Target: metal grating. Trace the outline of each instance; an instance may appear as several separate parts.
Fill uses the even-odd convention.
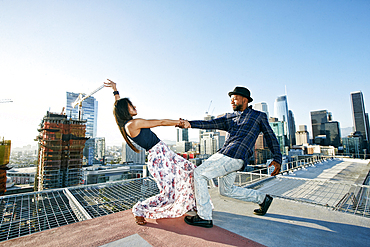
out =
[[[347,184],[340,182],[335,182],[326,180],[298,178],[280,176],[275,178],[266,180],[266,182],[257,183],[247,187],[256,189],[264,193],[267,193],[277,197],[313,204],[327,207],[335,210],[366,217],[370,217],[370,186],[366,185]]]
[[[0,241],[4,241],[37,232],[93,218],[129,209],[138,201],[145,199],[159,193],[155,181],[149,178],[144,178],[94,185],[73,187],[13,195],[0,197]]]
[[[67,224],[78,222],[78,220],[69,205],[69,202],[62,190],[58,191],[39,193],[23,194],[11,197],[2,197],[0,200],[0,215],[1,219],[0,226],[0,241],[10,239],[40,231],[41,231]]]
[[[154,180],[150,179],[146,179],[144,180],[129,180],[123,183],[102,184],[101,186],[85,187],[77,187],[69,188],[69,190],[72,194],[92,218],[126,210],[132,208],[138,201],[143,200],[159,193],[157,186]]]

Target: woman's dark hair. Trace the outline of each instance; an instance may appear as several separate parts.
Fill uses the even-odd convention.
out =
[[[120,131],[126,142],[132,150],[138,153],[140,152],[133,144],[129,138],[128,137],[125,129],[125,125],[129,120],[133,119],[129,111],[128,105],[129,105],[133,106],[131,102],[128,98],[121,98],[115,102],[114,107],[113,113],[115,117],[117,125],[118,125]]]

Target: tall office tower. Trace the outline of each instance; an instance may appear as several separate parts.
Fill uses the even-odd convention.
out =
[[[177,142],[185,141],[189,141],[188,133],[188,129],[177,129]]]
[[[283,121],[287,123],[287,138],[291,137],[290,136],[289,126],[290,126],[289,120],[289,116],[287,100],[287,96],[285,95],[281,96],[280,96],[275,100],[274,107],[274,117],[278,118],[279,121]]]
[[[133,143],[136,148],[141,152],[137,153],[132,150],[126,142],[123,142],[122,145],[122,162],[131,162],[139,164],[145,164],[145,149],[141,148],[141,147],[134,143]]]
[[[272,129],[276,136],[279,143],[281,153],[284,155],[287,155],[288,153],[288,149],[289,145],[287,135],[287,123],[284,121],[279,121],[278,118],[274,118],[270,117],[269,119],[269,123]]]
[[[187,141],[180,141],[182,142],[177,142],[176,145],[176,152],[179,153],[186,153],[188,151],[192,149],[192,143]]]
[[[332,117],[331,113],[327,112],[327,110],[322,110],[318,111],[312,111],[311,114],[312,133],[315,144],[326,146],[331,145],[335,147],[340,147],[341,143],[340,131],[339,122],[335,121],[332,121]]]
[[[296,145],[296,136],[295,138],[296,128],[295,121],[293,112],[290,109],[288,112],[289,115],[288,118],[289,127],[288,125],[289,131],[290,137],[289,135],[290,146]]]
[[[86,127],[86,137],[88,137],[92,138],[96,137],[97,131],[97,124],[98,106],[98,102],[94,97],[90,96],[90,97],[86,99],[82,102],[83,120],[87,120]],[[66,106],[66,112],[67,116],[73,119],[78,119],[79,114],[78,113],[78,107],[72,108],[72,103],[78,98],[79,94],[80,93],[66,92],[67,103]]]
[[[261,164],[266,163],[268,159],[272,158],[273,156],[267,145],[266,141],[263,134],[264,133],[260,133],[256,141],[254,148],[254,158],[255,164]]]
[[[187,140],[189,140],[188,135],[188,129],[177,129],[177,134],[176,151],[178,153],[184,153],[192,149],[192,143]]]
[[[358,159],[363,152],[362,145],[363,147],[363,140],[362,135],[357,135],[354,133],[346,137],[342,138],[343,150],[344,154],[346,155],[351,154],[355,156],[353,157],[358,157]]]
[[[225,142],[225,136],[222,136],[219,132],[215,131],[216,132],[205,132],[200,140],[200,154],[205,154],[212,155],[216,153],[218,151],[217,150],[221,148]]]
[[[200,129],[199,132],[199,140],[201,140],[203,134],[207,132],[213,132],[216,130],[212,129]],[[204,120],[211,120],[215,118],[215,117],[210,115],[206,115],[204,118]]]
[[[211,155],[217,152],[217,150],[223,146],[225,142],[227,134],[225,131],[218,131],[214,129],[201,129],[199,132],[200,152],[202,154],[206,154]],[[214,116],[208,115],[203,119],[206,120],[211,120],[215,118]],[[222,115],[216,117],[220,117],[224,115],[223,113]]]
[[[91,138],[86,141],[84,151],[83,149],[84,161],[87,165],[99,164],[103,164],[104,163],[105,153],[105,138],[103,137],[97,137],[95,138]]]
[[[365,114],[365,109],[363,95],[361,91],[356,91],[358,92],[352,92],[351,95],[351,104],[352,108],[353,120],[355,132],[357,134],[361,134],[363,138],[364,142],[363,144],[363,148],[366,148],[369,142],[369,139],[370,135],[368,114],[366,112]]]
[[[268,107],[267,103],[263,102],[259,103],[254,104],[254,109],[262,112],[266,113],[268,119],[269,117]]]
[[[263,149],[268,147],[266,141],[262,132],[261,132],[257,138],[255,144],[254,148],[257,149]]]
[[[101,162],[104,162],[106,146],[105,143],[105,137],[96,137],[95,140],[95,147],[94,158]]]
[[[95,153],[95,138],[89,138],[85,143],[85,147],[83,151],[84,164],[89,165],[93,165],[95,160],[94,158],[95,156],[94,151]]]
[[[296,137],[296,145],[301,145],[308,144],[309,138],[309,134],[307,130],[307,126],[305,125],[299,125],[299,130],[295,133]]]
[[[81,121],[68,119],[66,115],[58,114],[47,112],[40,125],[38,140],[39,145],[38,154],[38,164],[35,177],[35,191],[41,191],[47,189],[60,188],[72,186],[77,186],[82,184],[82,157],[86,139],[85,136],[86,128],[85,121]]]

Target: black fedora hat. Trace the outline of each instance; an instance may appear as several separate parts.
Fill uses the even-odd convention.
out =
[[[233,91],[229,92],[228,94],[231,98],[231,95],[240,95],[247,98],[248,99],[249,103],[253,101],[253,100],[250,96],[250,92],[247,88],[243,87],[235,87]]]

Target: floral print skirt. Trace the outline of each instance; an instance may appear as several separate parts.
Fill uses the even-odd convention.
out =
[[[148,169],[155,180],[160,191],[160,194],[151,197],[134,205],[132,211],[134,215],[152,219],[180,217],[187,212],[195,208],[196,205],[193,187],[193,171],[196,166],[187,160],[173,152],[164,142],[161,141],[149,150],[148,161]]]

